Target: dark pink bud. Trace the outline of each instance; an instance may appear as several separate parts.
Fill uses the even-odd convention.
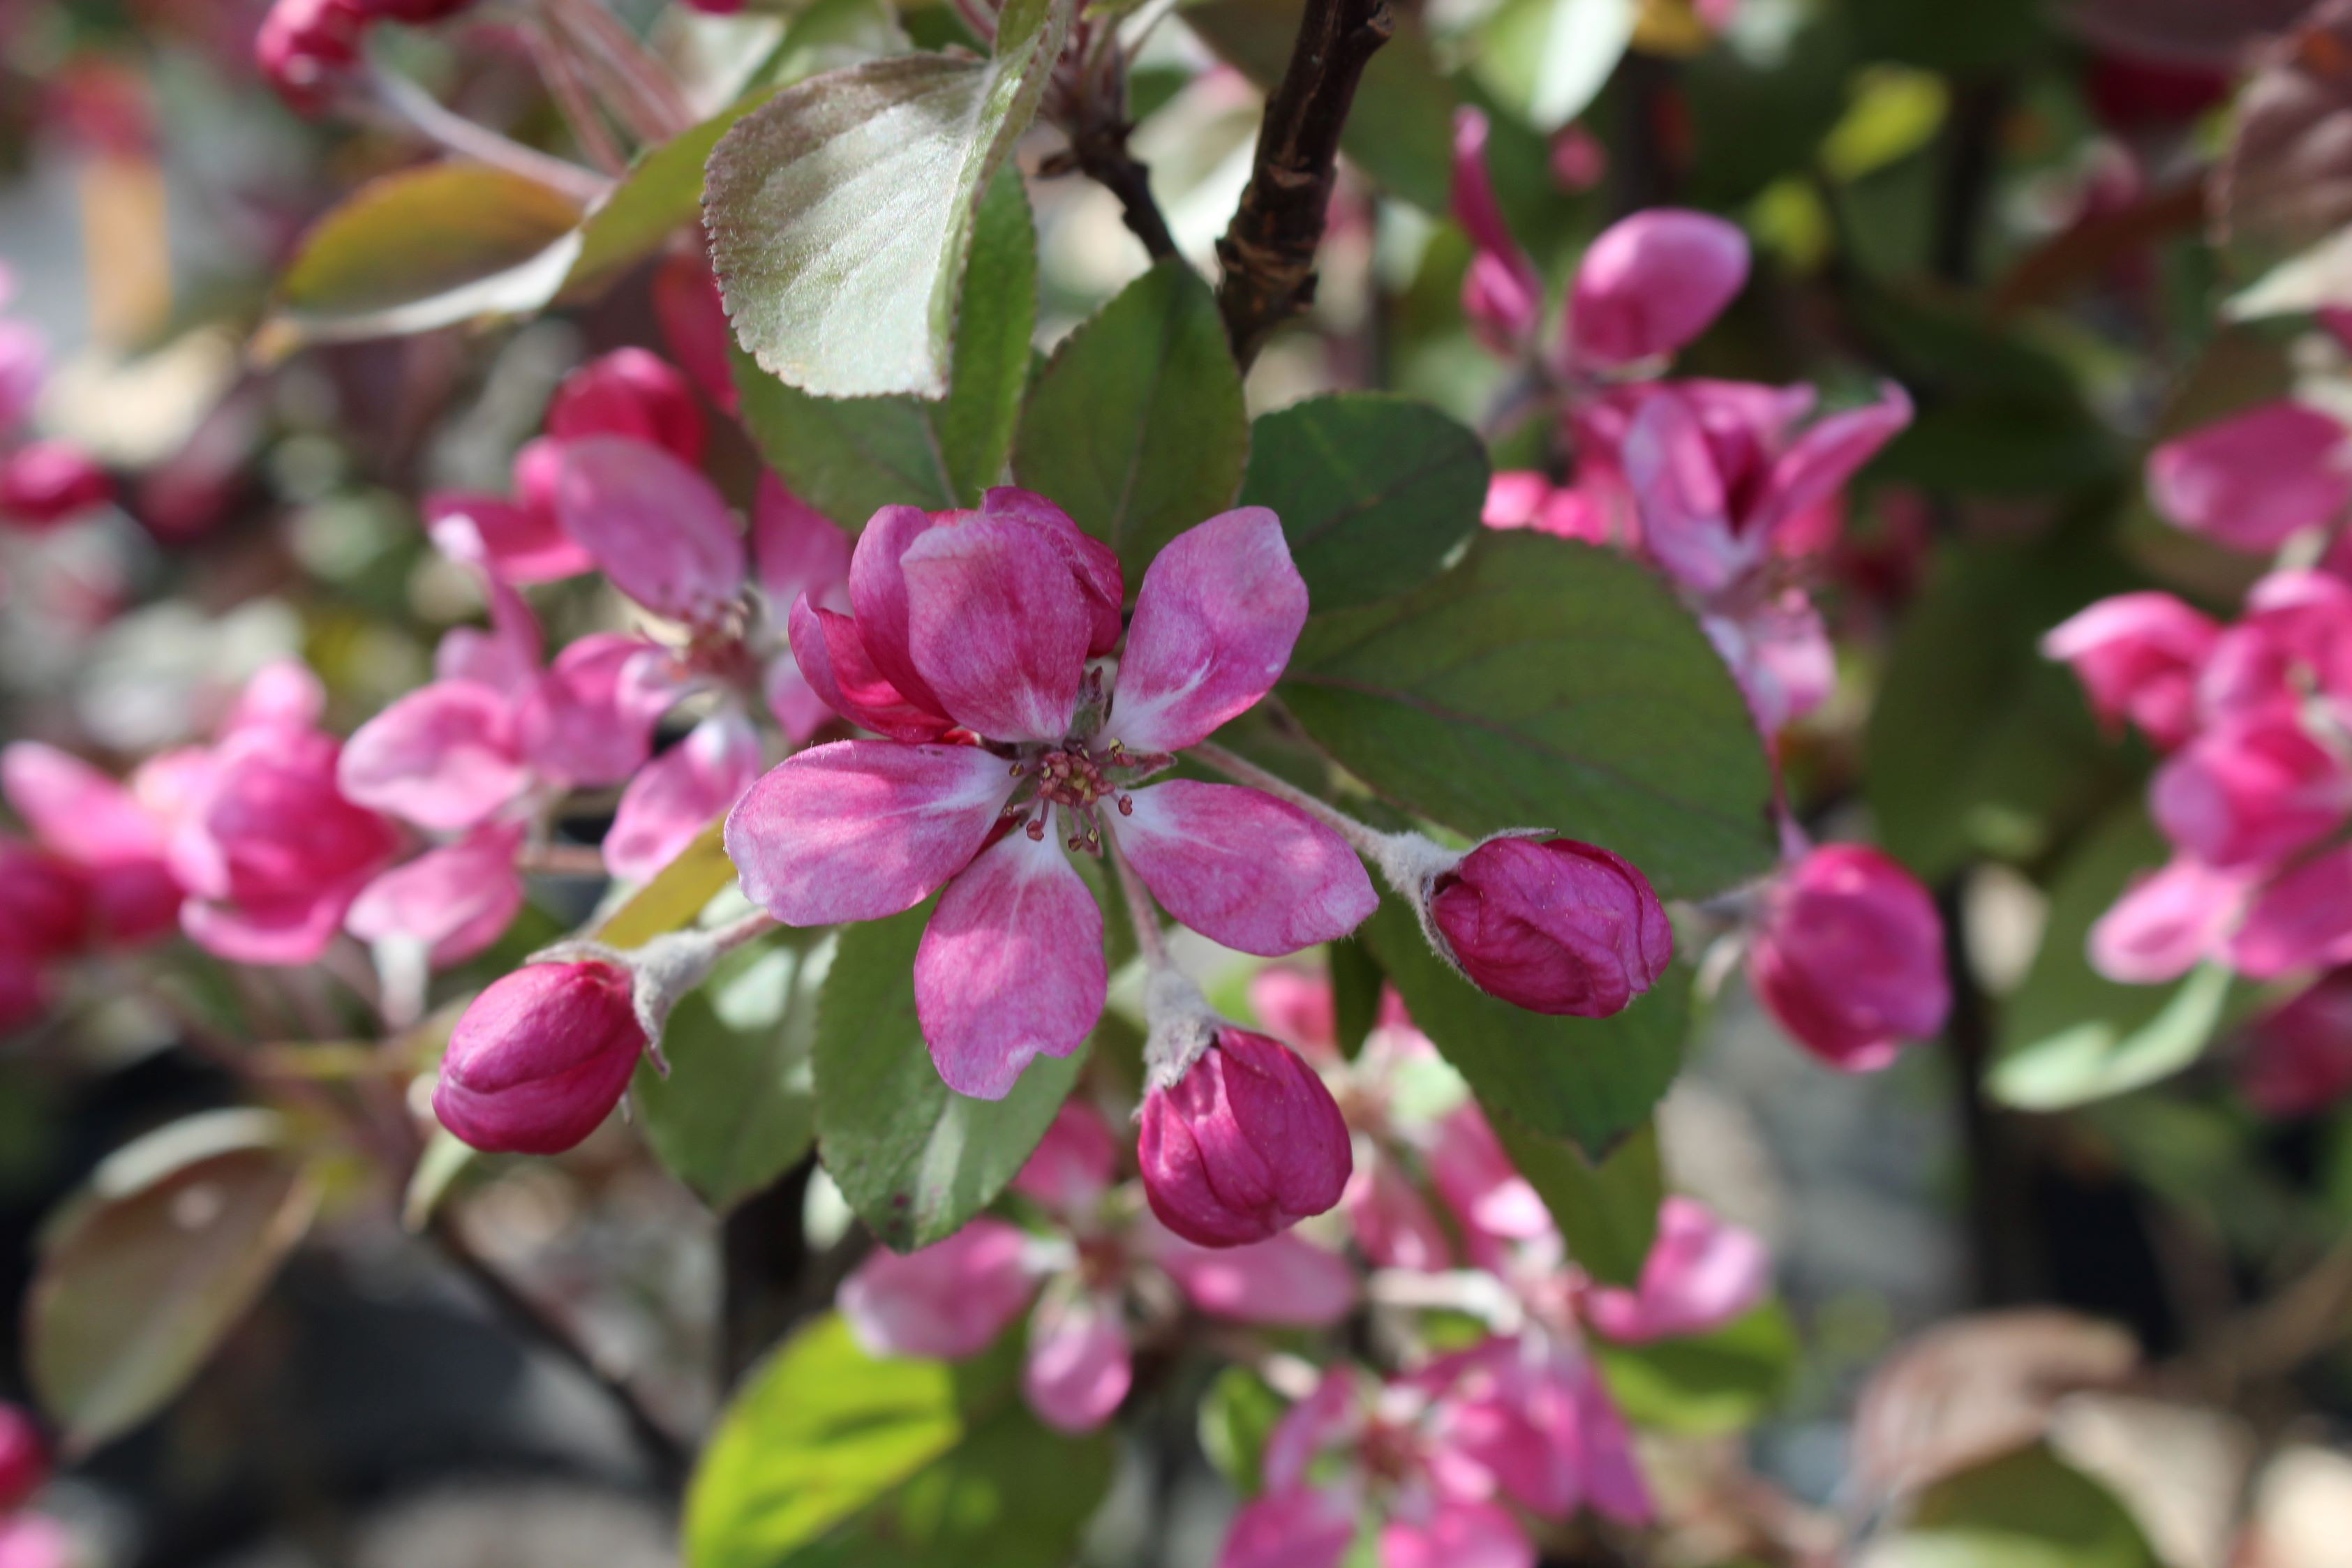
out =
[[[578,367],[567,375],[553,395],[545,418],[546,434],[564,441],[600,435],[625,436],[661,447],[689,465],[700,463],[707,434],[703,417],[686,375],[644,348],[622,348]]]
[[[67,442],[50,440],[29,443],[0,461],[0,517],[23,525],[44,528],[68,520],[112,498],[113,481],[85,452]]]
[[[633,1005],[631,975],[619,966],[599,961],[533,964],[496,981],[467,1009],[453,1031],[432,1105],[440,1122],[467,1144],[485,1151],[552,1155],[584,1140],[617,1104],[647,1043]]]
[[[1950,1002],[1940,917],[1924,887],[1891,857],[1866,846],[1838,844],[1819,847],[1785,873],[1768,895],[1748,956],[1748,972],[1757,994],[1790,1034],[1814,1055],[1844,1071],[1868,1071],[1887,1065],[1903,1041],[1931,1037],[1941,1029]]]
[[[1200,1246],[1232,1247],[1265,1240],[1305,1218],[1327,1211],[1339,1202],[1353,1168],[1348,1130],[1331,1093],[1301,1058],[1270,1038],[1227,1026],[1218,1030],[1214,1043],[1170,1086],[1150,1090],[1142,1111],[1139,1154],[1149,1206],[1167,1228]]]
[[[277,0],[256,36],[256,59],[264,77],[289,105],[303,114],[316,113],[358,65],[362,38],[371,18],[357,0]]]
[[[49,1469],[46,1447],[31,1416],[17,1406],[0,1403],[0,1515],[7,1514],[29,1500],[47,1481]]]
[[[1591,845],[1563,838],[1496,837],[1479,845],[1432,883],[1428,924],[1463,975],[1489,994],[1535,1012],[1598,1018],[1615,1014],[1653,985],[1673,957],[1673,935],[1659,900],[1643,873],[1621,857]]]
[[[0,945],[37,961],[66,956],[82,946],[89,933],[91,915],[88,884],[83,875],[68,862],[40,848],[13,839],[0,838]]]

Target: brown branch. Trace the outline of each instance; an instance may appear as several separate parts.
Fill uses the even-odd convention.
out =
[[[1245,371],[1278,324],[1312,303],[1316,279],[1314,266],[1332,193],[1340,134],[1363,71],[1373,53],[1392,35],[1395,24],[1386,0],[1309,0],[1283,78],[1268,99],[1249,186],[1217,251],[1223,273],[1218,300],[1235,356]]]
[[[1133,156],[1127,144],[1128,126],[1114,125],[1085,130],[1071,136],[1070,155],[1077,169],[1118,198],[1126,225],[1140,240],[1153,261],[1178,255],[1178,247],[1150,187],[1148,166]]]

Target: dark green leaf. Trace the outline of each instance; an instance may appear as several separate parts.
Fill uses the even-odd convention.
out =
[[[1431,214],[1444,214],[1450,199],[1454,90],[1438,67],[1426,33],[1415,14],[1395,11],[1396,32],[1372,57],[1359,85],[1355,108],[1342,128],[1341,150],[1374,181]],[[1212,48],[1262,88],[1271,88],[1283,75],[1304,16],[1304,0],[1207,0],[1183,7],[1182,18]]]
[[[282,1124],[265,1112],[233,1111],[208,1113],[167,1125],[111,1155],[45,1234],[27,1305],[27,1367],[40,1398],[73,1450],[84,1451],[131,1429],[176,1395],[247,1311],[310,1224],[319,1199],[319,1184],[301,1161],[283,1145]]]
[[[1078,1533],[1108,1489],[1112,1459],[1108,1435],[1070,1437],[1046,1429],[1020,1403],[1009,1345],[963,1365],[867,1357],[838,1317],[827,1316],[803,1332],[754,1373],[722,1417],[688,1491],[684,1529],[687,1568],[876,1568],[983,1562],[994,1568],[1056,1568],[1075,1551]]]
[[[899,915],[845,930],[820,996],[814,1050],[820,1155],[852,1207],[887,1246],[905,1252],[944,1239],[995,1197],[1026,1161],[1069,1092],[1086,1053],[1034,1061],[1005,1100],[991,1103],[957,1094],[942,1082],[919,1031],[912,983],[912,964],[931,903]]]
[[[2253,995],[2252,987],[2233,988],[2227,970],[2210,965],[2174,985],[2132,986],[2111,981],[2090,967],[2087,934],[2137,875],[2152,871],[2169,857],[2169,848],[2136,800],[2119,809],[2084,839],[2052,883],[2049,916],[2032,967],[2003,1010],[2000,1040],[1987,1083],[1995,1097],[2023,1109],[2048,1111],[2075,1106],[2146,1086],[2186,1067],[2200,1054],[2222,1019]]]
[[[1242,481],[1250,440],[1240,373],[1228,347],[1215,301],[1206,284],[1181,260],[1171,258],[1142,275],[1062,342],[1046,362],[1022,411],[1012,460],[1018,483],[1055,501],[1087,531],[1114,545],[1127,572],[1130,592],[1157,551],[1180,532],[1230,507]]]
[[[910,394],[935,399],[947,395],[960,287],[983,194],[1033,117],[1067,29],[1075,0],[1011,0],[1000,16],[995,57],[984,63],[940,54],[913,54],[847,68],[787,89],[740,121],[719,142],[709,161],[706,218],[716,269],[739,339],[766,370],[805,392],[830,397]]]
[[[482,316],[527,312],[545,305],[561,285],[577,251],[581,207],[572,197],[521,176],[467,162],[449,160],[384,175],[362,186],[312,225],[278,283],[269,335],[280,348],[295,343],[400,335],[445,327]]]
[[[1710,1333],[1633,1345],[1619,1345],[1597,1337],[1589,1340],[1611,1392],[1629,1420],[1643,1427],[1692,1435],[1727,1433],[1748,1427],[1768,1414],[1782,1396],[1798,1362],[1799,1346],[1783,1309],[1768,1302]]]
[[[1535,1133],[1507,1111],[1489,1103],[1484,1113],[1515,1166],[1540,1196],[1567,1244],[1570,1256],[1589,1274],[1604,1282],[1630,1287],[1637,1285],[1655,1237],[1658,1211],[1664,1196],[1664,1176],[1655,1126],[1645,1125],[1618,1145],[1604,1160],[1592,1161],[1573,1143]]]
[[[1549,828],[1625,855],[1668,897],[1704,896],[1759,874],[1773,863],[1769,772],[1760,740],[1729,673],[1692,617],[1654,573],[1607,550],[1524,531],[1480,536],[1463,562],[1422,590],[1380,604],[1311,619],[1278,692],[1312,738],[1377,792],[1468,836],[1515,827]]]
[[[611,286],[622,274],[663,246],[678,229],[700,217],[705,165],[715,144],[740,119],[772,95],[765,90],[748,95],[710,119],[638,155],[618,184],[595,205],[581,226],[581,245],[562,284],[561,295],[571,301],[591,298]]]
[[[1940,558],[1927,591],[1911,608],[1895,643],[1866,736],[1864,775],[1881,842],[1925,880],[1939,881],[1978,852],[2024,860],[2042,852],[2120,785],[2121,760],[2100,737],[2071,674],[2041,655],[2039,638],[2085,602],[2125,584],[2105,550],[2060,540],[1971,543],[1950,548]]]
[[[1889,1544],[1906,1563],[1933,1563],[1934,1568],[2160,1568],[2161,1562],[2129,1513],[2107,1489],[2037,1445],[1974,1467],[1935,1484],[1919,1500],[1907,1528]]]
[[[910,397],[832,399],[811,396],[764,372],[747,354],[736,353],[733,365],[744,419],[767,461],[795,494],[847,528],[858,528],[884,505],[910,504],[936,510],[976,504],[982,492],[1002,477],[1029,371],[1029,340],[1037,310],[1034,232],[1018,173],[1009,170],[999,174],[982,204],[963,286],[963,326],[954,345],[950,389],[944,402],[928,402]]]
[[[1339,1050],[1348,1060],[1355,1060],[1378,1020],[1379,1006],[1386,978],[1370,948],[1351,936],[1331,944],[1327,947]]]
[[[1954,5],[1948,0],[1849,0],[1843,9],[1852,21],[1864,57],[1961,73],[1990,72],[2010,67],[2035,53],[2045,38],[2039,0],[1975,0],[1967,5]]]
[[[1679,965],[1667,970],[1652,992],[1612,1019],[1589,1019],[1538,1015],[1487,996],[1463,980],[1430,949],[1414,916],[1401,901],[1390,896],[1357,935],[1369,944],[1418,1024],[1487,1106],[1506,1106],[1528,1130],[1572,1140],[1592,1156],[1605,1159],[1621,1139],[1645,1121],[1679,1070],[1688,1012],[1690,973]]]
[[[1477,529],[1490,473],[1483,448],[1475,434],[1425,403],[1381,394],[1339,393],[1305,401],[1255,421],[1241,502],[1270,507],[1279,517],[1317,612],[1352,607],[1406,591],[1433,576]]]
[[[635,1075],[634,1092],[646,1139],[665,1166],[714,1208],[722,1210],[767,1186],[807,1153],[814,1137],[815,1106],[811,1062],[818,992],[832,955],[829,932],[792,931],[730,956],[704,986],[679,1003],[664,1032],[663,1048],[672,1071],[665,1079],[646,1062]]]

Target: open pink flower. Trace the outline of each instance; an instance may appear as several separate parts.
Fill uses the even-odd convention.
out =
[[[2222,632],[2210,619],[2168,593],[2151,591],[2114,596],[2091,605],[2049,632],[2041,644],[2045,655],[2072,665],[2099,717],[2112,726],[2128,717],[2158,747],[2169,749],[2184,743],[2196,730],[2198,679]]]
[[[167,820],[123,785],[73,757],[37,742],[19,741],[0,751],[0,791],[47,849],[78,869],[87,887],[95,935],[105,943],[134,944],[154,938],[176,927],[182,894],[166,861]]]
[[[842,716],[890,737],[824,745],[792,756],[756,784],[730,817],[725,839],[747,894],[789,925],[816,925],[896,915],[944,887],[918,951],[914,975],[919,1023],[945,1081],[961,1093],[1000,1099],[1036,1055],[1068,1055],[1095,1026],[1106,986],[1100,909],[1065,849],[1098,850],[1108,835],[1170,915],[1216,941],[1260,955],[1286,954],[1346,934],[1376,906],[1370,878],[1341,839],[1297,808],[1250,788],[1182,780],[1141,783],[1271,689],[1307,617],[1307,594],[1273,513],[1244,507],[1200,524],[1168,545],[1146,574],[1115,679],[1095,660],[1118,645],[1121,579],[1115,558],[1041,497],[999,488],[974,513],[884,508],[857,540],[849,575],[854,617],[796,603],[791,643],[810,685]]]
[[[2168,838],[2183,852],[2218,869],[2237,869],[2273,862],[2328,833],[2352,808],[2352,768],[2305,728],[2297,713],[2274,707],[2207,729],[2168,760],[2149,784],[2149,810]]]
[[[1667,1197],[1660,1210],[1656,1238],[1634,1290],[1595,1285],[1582,1302],[1585,1320],[1612,1340],[1632,1343],[1711,1332],[1750,1310],[1762,1300],[1769,1285],[1770,1259],[1761,1240],[1753,1233],[1724,1222],[1697,1201],[1677,1195]]]
[[[1165,1291],[1132,1289],[1145,1275],[1164,1276],[1201,1312],[1234,1321],[1291,1326],[1325,1326],[1346,1315],[1356,1297],[1355,1279],[1339,1257],[1290,1234],[1241,1249],[1207,1249],[1184,1242],[1114,1194],[1118,1144],[1095,1111],[1068,1101],[1013,1186],[1038,1207],[1054,1228],[1038,1234],[983,1215],[945,1240],[908,1255],[877,1253],[845,1281],[836,1303],[869,1354],[963,1360],[987,1348],[1034,1301],[1023,1389],[1039,1416],[1065,1431],[1088,1431],[1111,1417],[1131,1381],[1131,1317]]]
[[[2252,551],[2273,551],[2294,534],[2334,517],[2352,497],[2352,471],[2347,471],[2346,430],[2334,418],[2301,404],[2282,401],[2265,403],[2166,443],[2152,452],[2147,463],[2148,489],[2157,510],[2175,524],[2233,548]]]

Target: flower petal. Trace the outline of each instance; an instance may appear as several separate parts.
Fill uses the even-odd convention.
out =
[[[1741,229],[1708,214],[1663,207],[1633,214],[1614,224],[1592,241],[1579,267],[1570,292],[1568,323],[1570,356],[1589,365],[1615,366],[1673,352],[1696,338],[1736,298],[1748,279],[1750,254]]]
[[[1356,1274],[1340,1256],[1290,1232],[1240,1247],[1212,1249],[1194,1245],[1147,1217],[1138,1222],[1139,1239],[1195,1306],[1213,1315],[1240,1322],[1298,1327],[1325,1327],[1344,1318],[1358,1299]]]
[[[2147,466],[2149,495],[2158,512],[2180,527],[2239,549],[2265,552],[2275,549],[2292,535],[2336,515],[2352,497],[2352,476],[2341,465],[2347,432],[2335,418],[2289,400],[2264,403],[2167,442],[2151,453]]]
[[[1491,1503],[1447,1500],[1440,1503],[1426,1520],[1391,1519],[1381,1531],[1380,1568],[1534,1568],[1538,1560],[1536,1548],[1509,1512]]]
[[[1088,606],[1091,626],[1089,654],[1107,654],[1116,646],[1123,631],[1124,578],[1116,552],[1107,544],[1085,533],[1066,513],[1041,496],[1016,487],[1000,486],[985,491],[980,515],[1018,520],[1044,531],[1069,568]]]
[[[1073,716],[1092,631],[1092,615],[1061,551],[1034,527],[1021,520],[982,518],[928,530],[909,546],[901,559],[908,607],[908,645],[914,663],[947,715],[993,741],[1060,739]]]
[[[737,595],[744,579],[745,544],[732,515],[709,480],[664,450],[626,437],[602,436],[566,443],[554,502],[564,532],[584,548],[622,593],[659,616],[689,622],[711,618]]]
[[[224,903],[192,897],[181,905],[182,925],[189,937],[206,951],[235,963],[260,966],[298,966],[313,962],[330,946],[367,878],[361,874],[321,886],[304,896],[268,902]]]
[[[832,611],[813,607],[804,598],[794,601],[788,621],[788,634],[794,663],[818,699],[852,723],[900,741],[935,740],[952,726],[944,714],[906,695],[878,669],[858,622]]]
[[[1102,1116],[1080,1096],[1066,1100],[1038,1145],[1011,1183],[1013,1190],[1047,1207],[1068,1222],[1089,1218],[1112,1184],[1117,1163],[1117,1145]]]
[[[791,493],[772,475],[762,475],[756,493],[752,523],[752,552],[759,584],[773,610],[784,610],[805,595],[814,604],[845,610],[852,544],[847,535],[823,514]]]
[[[1262,699],[1282,674],[1308,612],[1308,597],[1274,512],[1255,506],[1221,514],[1181,534],[1163,549],[1147,570],[1118,672],[1108,733],[1138,753],[1169,752],[1194,744]]]
[[[902,558],[914,542],[934,528],[934,517],[915,506],[895,506],[877,509],[858,537],[852,556],[848,591],[857,624],[873,666],[887,683],[916,706],[940,712],[940,702],[917,668],[909,650],[910,609]]]
[[[1767,541],[1784,521],[1802,515],[1839,491],[1867,461],[1912,422],[1912,402],[1897,383],[1886,382],[1878,402],[1830,414],[1811,425],[1773,464],[1765,496],[1749,521],[1749,532]]]
[[[664,679],[669,658],[657,645],[634,636],[606,632],[583,637],[564,648],[522,701],[517,713],[517,729],[523,753],[541,774],[579,787],[594,788],[624,782],[644,765],[650,753],[653,729],[677,689]]]
[[[1635,1290],[1597,1286],[1585,1300],[1586,1318],[1601,1333],[1622,1343],[1709,1333],[1756,1306],[1769,1284],[1770,1259],[1762,1242],[1753,1232],[1725,1223],[1697,1201],[1678,1195],[1668,1197],[1661,1208],[1657,1235]]]
[[[937,1244],[903,1255],[877,1249],[843,1282],[836,1304],[859,1343],[871,1355],[959,1360],[975,1355],[993,1343],[1022,1312],[1034,1289],[1034,1278],[1024,1259],[1027,1239],[1019,1228],[1002,1219],[983,1215]]]
[[[2087,946],[2092,967],[2106,977],[2126,984],[2153,984],[2178,978],[2216,952],[2245,901],[2246,881],[2181,855],[2154,873],[2137,879],[2090,928]]]
[[[1338,1568],[1349,1552],[1358,1531],[1358,1503],[1345,1488],[1268,1492],[1245,1504],[1235,1515],[1216,1562],[1216,1568]]]
[[[1265,956],[1279,956],[1344,936],[1373,913],[1379,898],[1361,863],[1337,834],[1295,807],[1252,788],[1179,779],[1133,791],[1129,815],[1104,817],[1139,875],[1173,918],[1225,946]]]
[[[1006,761],[977,747],[857,740],[824,745],[794,754],[753,784],[728,818],[723,840],[748,896],[789,925],[805,926],[881,918],[910,908],[972,862],[1016,784]]]
[[[457,964],[485,950],[503,934],[521,907],[524,893],[515,861],[524,831],[519,823],[481,828],[457,844],[433,849],[373,880],[352,904],[343,922],[353,936],[371,943],[404,936],[424,944],[436,968]]]
[[[1637,502],[1644,547],[1679,584],[1704,593],[1726,587],[1762,557],[1763,540],[1744,537],[1736,530],[1723,475],[1696,412],[1677,391],[1662,390],[1643,400],[1627,429],[1620,450],[1625,476]]]
[[[520,796],[530,783],[530,771],[519,755],[512,711],[501,693],[470,682],[442,680],[402,696],[355,732],[342,750],[337,778],[342,795],[359,805],[393,814],[431,830],[459,831],[483,821]]]
[[[561,580],[593,570],[596,562],[588,551],[563,531],[552,510],[472,492],[442,492],[426,496],[423,509],[428,533],[440,551],[455,559],[478,563],[503,582],[530,584]]]
[[[162,821],[141,804],[123,785],[76,757],[39,742],[17,740],[0,750],[0,786],[8,802],[47,847],[83,865],[102,866],[155,859],[164,852],[165,837]]]
[[[956,1092],[980,1099],[1001,1100],[1038,1054],[1066,1058],[1082,1043],[1099,1017],[1108,987],[1100,909],[1053,831],[1038,841],[1016,828],[977,858],[951,882],[925,929],[914,964],[918,1020],[943,1080]]]
[[[2240,927],[2228,941],[2228,956],[2232,966],[2250,979],[2267,980],[2298,968],[2352,963],[2352,847],[2326,852],[2274,880],[2257,895]]]
[[[734,805],[759,777],[761,758],[758,735],[741,714],[726,709],[703,719],[685,738],[637,773],[625,790],[602,847],[605,868],[621,882],[645,883],[661,870],[716,818]]]
[[[1028,1404],[1045,1422],[1062,1431],[1076,1434],[1096,1430],[1116,1412],[1133,1382],[1130,1346],[1118,1296],[1100,1291],[1064,1288],[1048,1290],[1033,1320],[1022,1385]]]

